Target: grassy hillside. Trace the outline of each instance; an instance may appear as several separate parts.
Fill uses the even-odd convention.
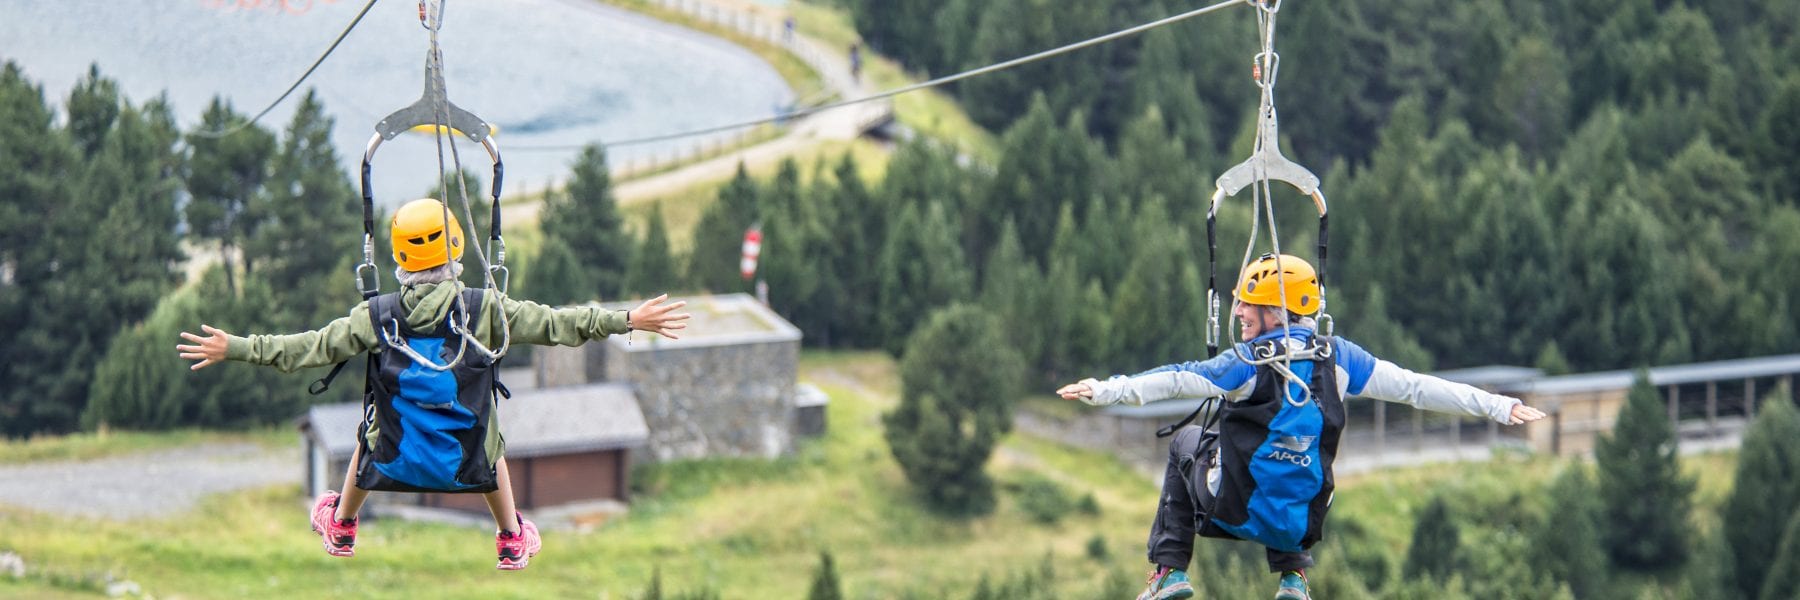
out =
[[[781,461],[715,460],[669,464],[638,471],[632,513],[589,532],[548,531],[543,554],[523,573],[496,573],[490,532],[449,526],[388,521],[366,522],[355,559],[328,558],[309,531],[297,485],[213,497],[193,513],[134,523],[94,522],[0,508],[0,552],[18,552],[33,570],[22,580],[0,575],[0,597],[83,597],[99,593],[110,579],[132,580],[157,598],[314,597],[408,598],[435,591],[473,597],[637,598],[660,569],[665,597],[707,589],[725,598],[804,598],[821,550],[833,552],[848,598],[968,598],[984,578],[996,586],[1025,576],[1047,578],[1055,598],[1131,597],[1143,568],[1142,539],[1157,499],[1153,482],[1111,458],[1020,435],[1010,437],[990,466],[1004,487],[998,512],[970,521],[945,520],[921,511],[883,442],[878,416],[896,404],[897,382],[892,362],[880,354],[807,354],[802,376],[831,395],[829,434]],[[1358,521],[1391,556],[1403,556],[1413,514],[1435,492],[1461,498],[1523,498],[1518,505],[1533,508],[1532,492],[1560,466],[1554,461],[1522,457],[1481,465],[1444,466],[1360,476],[1345,482],[1334,517]],[[1731,471],[1731,457],[1706,457],[1691,465],[1701,477],[1700,507],[1717,506]],[[1072,507],[1053,525],[1035,520],[1026,504],[1053,495],[1060,487],[1073,507],[1091,493],[1094,514]],[[37,460],[68,455],[0,446],[0,458]],[[138,439],[116,451],[168,446]],[[1225,576],[1256,579],[1252,569],[1237,569]],[[205,436],[179,433],[170,440],[188,442]]]

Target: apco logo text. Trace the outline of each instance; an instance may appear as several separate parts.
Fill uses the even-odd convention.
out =
[[[1312,460],[1312,456],[1279,450],[1274,450],[1266,457],[1270,459],[1281,461],[1303,467],[1310,467]]]

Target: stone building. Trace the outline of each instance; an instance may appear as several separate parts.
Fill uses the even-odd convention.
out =
[[[650,431],[646,450],[636,460],[665,460],[717,456],[740,457],[776,457],[792,450],[802,425],[823,430],[823,396],[796,384],[801,331],[747,294],[687,297],[690,322],[674,341],[643,331],[577,347],[543,347],[533,352],[539,385],[545,388],[601,382],[629,384]],[[631,309],[637,302],[604,303],[608,309]]]

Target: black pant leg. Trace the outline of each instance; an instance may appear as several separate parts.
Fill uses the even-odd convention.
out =
[[[1185,571],[1191,561],[1196,530],[1195,501],[1190,490],[1189,475],[1192,471],[1202,432],[1198,427],[1187,427],[1178,432],[1170,442],[1170,454],[1163,483],[1161,499],[1147,544],[1149,561],[1158,565]],[[1204,492],[1204,482],[1199,487]]]
[[[1265,548],[1267,561],[1271,572],[1296,571],[1311,567],[1315,564],[1313,559],[1308,551],[1294,552],[1285,552],[1276,550],[1272,548]]]

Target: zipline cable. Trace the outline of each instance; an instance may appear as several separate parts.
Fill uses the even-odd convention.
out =
[[[601,143],[602,147],[610,148],[637,145],[723,132],[777,122],[853,105],[887,98],[914,91],[931,88],[1053,57],[1122,38],[1203,15],[1237,4],[1243,4],[1247,0],[1225,0],[1218,3],[1111,33],[1029,55],[931,80],[891,89],[863,97],[812,107],[798,109],[781,115],[700,129]],[[590,144],[565,145],[529,145],[509,146],[512,150],[541,151],[561,151],[582,149]]]
[[[294,83],[274,101],[248,121],[222,131],[216,130],[195,131],[192,135],[207,138],[221,138],[235,133],[251,126],[265,116],[288,97],[326,60],[363,18],[375,4],[376,0],[368,0],[356,16],[331,44]]]

